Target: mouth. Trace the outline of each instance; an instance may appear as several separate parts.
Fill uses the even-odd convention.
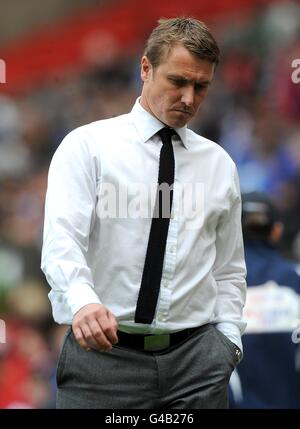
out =
[[[184,110],[178,109],[174,109],[174,111],[184,114],[190,116],[192,115],[192,112]]]

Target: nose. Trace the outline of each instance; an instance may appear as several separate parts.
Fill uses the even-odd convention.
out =
[[[191,86],[184,87],[182,95],[181,100],[182,103],[189,107],[193,106],[195,94],[194,93],[194,88],[191,84]]]

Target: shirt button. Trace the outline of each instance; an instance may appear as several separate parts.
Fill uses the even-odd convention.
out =
[[[172,246],[171,245],[169,249],[170,253],[174,254],[176,251],[176,247],[177,246],[173,245]]]

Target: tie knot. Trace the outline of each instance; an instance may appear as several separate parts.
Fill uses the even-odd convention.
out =
[[[177,134],[175,130],[171,128],[167,127],[165,127],[158,131],[158,133],[163,143],[171,143],[172,139],[172,136]]]

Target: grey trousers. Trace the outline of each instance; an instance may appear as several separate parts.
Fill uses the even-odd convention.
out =
[[[212,325],[204,325],[185,341],[165,352],[146,352],[134,350],[116,345],[110,352],[101,353],[95,350],[85,351],[79,346],[74,337],[71,329],[67,332],[58,363],[57,374],[58,391],[57,396],[57,408],[99,409],[185,409],[228,408],[227,391],[228,382],[236,363],[233,343]]]

